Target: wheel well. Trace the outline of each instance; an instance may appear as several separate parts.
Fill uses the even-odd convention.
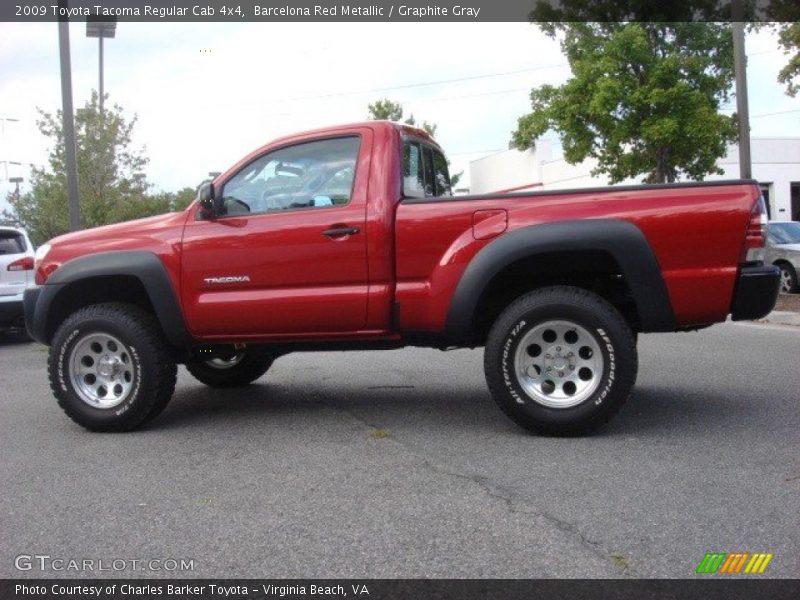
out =
[[[773,262],[774,267],[775,266],[779,266],[785,265],[790,267],[794,270],[796,270],[794,266],[791,262],[785,259],[778,259]]]
[[[114,275],[94,277],[79,280],[68,284],[58,293],[52,304],[47,319],[46,334],[48,341],[52,338],[60,324],[71,314],[83,307],[106,302],[122,302],[135,305],[150,313],[156,314],[143,283],[136,276]]]
[[[518,297],[537,288],[554,285],[571,285],[592,291],[608,301],[619,311],[634,331],[641,331],[640,319],[634,298],[617,262],[610,253],[603,251],[571,251],[538,254],[515,262],[506,267],[493,278],[483,292],[477,306],[473,323],[473,332],[481,344],[485,341],[491,326],[503,310]]]

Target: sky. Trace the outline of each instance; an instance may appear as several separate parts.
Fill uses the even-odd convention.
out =
[[[119,23],[115,38],[105,42],[105,87],[110,103],[121,104],[127,117],[137,116],[133,142],[150,158],[147,175],[155,190],[171,191],[198,184],[211,171],[223,171],[248,152],[278,136],[315,127],[364,120],[369,102],[384,97],[403,103],[407,115],[438,124],[437,139],[451,159],[451,172],[464,171],[467,184],[469,161],[506,148],[518,118],[529,110],[528,90],[543,83],[562,84],[571,73],[557,43],[528,23],[257,23],[241,24]],[[27,169],[3,161],[45,165],[49,142],[36,130],[37,107],[49,112],[61,107],[57,23],[0,23],[0,209],[11,186],[7,177],[28,177]],[[800,136],[800,98],[789,98],[775,78],[787,59],[778,48],[774,34],[764,31],[746,37],[752,137]],[[74,104],[81,107],[98,85],[98,40],[85,37],[85,23],[70,25]]]

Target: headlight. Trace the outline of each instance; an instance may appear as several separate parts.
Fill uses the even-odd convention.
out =
[[[51,245],[48,243],[46,243],[41,246],[35,251],[34,260],[37,269],[39,265],[44,259],[51,249]]]

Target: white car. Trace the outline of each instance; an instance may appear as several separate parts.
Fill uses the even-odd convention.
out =
[[[772,264],[778,266],[781,270],[781,279],[780,288],[782,293],[793,293],[798,291],[798,273],[800,273],[800,222],[794,221],[769,222],[766,250],[765,264]]]
[[[34,285],[34,252],[33,247],[25,231],[17,228],[0,226],[0,329],[11,328],[24,328],[23,305],[23,293],[25,289]]]

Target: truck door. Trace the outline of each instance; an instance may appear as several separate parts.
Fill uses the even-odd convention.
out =
[[[366,326],[368,282],[365,224],[372,137],[368,128],[353,133],[293,143],[271,149],[252,160],[218,184],[217,193],[222,193],[222,214],[211,220],[188,219],[183,238],[182,275],[182,297],[185,314],[191,333],[201,337],[292,335],[356,332]]]

